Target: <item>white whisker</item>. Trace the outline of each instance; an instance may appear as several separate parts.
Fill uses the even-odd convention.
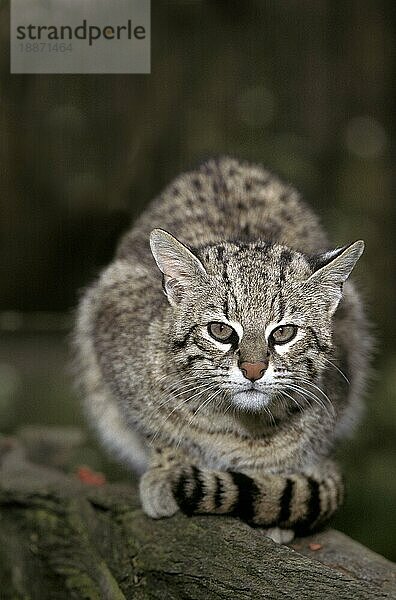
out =
[[[162,422],[162,426],[171,416],[175,411],[179,409],[185,404],[189,402],[193,399],[200,396],[207,391],[212,387],[212,383],[207,383],[204,387],[197,392],[187,398],[183,398],[183,400],[175,406]],[[158,435],[160,430],[158,429],[152,438],[151,437],[150,443],[152,444]],[[162,403],[161,408],[176,397],[175,396],[169,398],[164,402]],[[158,404],[154,409],[155,411],[158,407]],[[182,393],[187,393],[186,391]]]
[[[303,408],[297,400],[297,399],[294,398],[284,390],[282,390],[281,395],[282,393],[282,398],[284,401],[283,394],[287,396],[286,397],[293,401],[297,406],[301,413],[303,410]]]
[[[350,381],[343,371],[335,364],[330,360],[325,357],[323,357],[324,360],[332,366],[333,366],[333,368],[337,370],[347,383],[350,385]]]
[[[307,400],[311,399],[327,413],[330,418],[335,418],[335,410],[330,400],[326,394],[327,402],[328,400],[327,406],[321,398],[311,391],[301,387],[295,384],[288,384],[288,388],[298,393]]]
[[[190,426],[194,418],[201,409],[202,409],[223,392],[223,390],[219,389],[218,389],[207,398],[198,407],[194,412],[187,424],[187,428]],[[181,442],[182,438],[182,436],[180,436],[180,438],[177,443],[175,448],[178,448]]]

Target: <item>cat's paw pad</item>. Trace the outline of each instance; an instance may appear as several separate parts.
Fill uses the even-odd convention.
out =
[[[173,516],[179,509],[172,492],[172,484],[167,472],[159,469],[153,469],[146,472],[141,478],[139,487],[140,491],[140,497],[143,509],[146,514],[152,518],[156,519]]]
[[[293,530],[289,529],[282,529],[277,527],[269,528],[264,531],[265,535],[270,538],[275,542],[281,544],[287,544],[291,542],[294,538],[295,534]]]

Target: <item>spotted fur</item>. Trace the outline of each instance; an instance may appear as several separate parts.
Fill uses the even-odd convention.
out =
[[[294,190],[263,168],[228,158],[208,161],[194,171],[179,176],[143,213],[121,242],[114,260],[84,295],[79,306],[76,333],[77,364],[88,416],[107,447],[142,474],[140,486],[143,508],[152,517],[170,516],[180,508],[188,514],[198,513],[231,514],[268,529],[303,532],[323,523],[339,506],[344,491],[337,466],[330,458],[338,440],[349,432],[360,415],[370,341],[360,299],[348,277],[363,249],[362,241],[330,252],[327,238],[316,217]],[[237,365],[242,361],[266,361],[265,376],[251,384]],[[233,334],[228,345],[213,339],[207,327],[214,321],[230,326]],[[273,345],[274,329],[290,324],[296,327],[295,337],[285,345]]]

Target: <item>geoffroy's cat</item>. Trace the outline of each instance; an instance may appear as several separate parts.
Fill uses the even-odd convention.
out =
[[[141,473],[140,494],[144,511],[153,518],[168,517],[180,509],[187,513],[232,514],[266,530],[277,541],[289,541],[295,534],[312,530],[329,518],[342,502],[343,486],[338,467],[331,457],[337,441],[347,434],[359,416],[371,341],[359,297],[348,278],[364,248],[362,240],[332,251],[318,220],[292,187],[261,167],[227,158],[205,162],[196,170],[179,176],[144,212],[120,243],[115,259],[86,292],[80,303],[75,334],[76,361],[88,416],[106,447]]]

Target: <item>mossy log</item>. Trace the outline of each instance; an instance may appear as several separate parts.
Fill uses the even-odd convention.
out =
[[[3,438],[0,442],[0,598],[5,599],[59,600],[73,598],[94,600],[149,599],[281,599],[357,599],[396,598],[395,568],[393,564],[337,531],[327,530],[307,538],[299,539],[289,546],[277,545],[259,530],[229,517],[186,517],[180,514],[169,519],[154,521],[146,517],[140,509],[135,486],[121,484],[89,485],[53,466],[51,458],[68,445],[61,440],[78,439],[66,433],[43,430],[38,435],[46,450],[46,465],[31,461],[31,457],[38,459],[41,451],[32,448],[31,436],[25,434],[18,438]]]

